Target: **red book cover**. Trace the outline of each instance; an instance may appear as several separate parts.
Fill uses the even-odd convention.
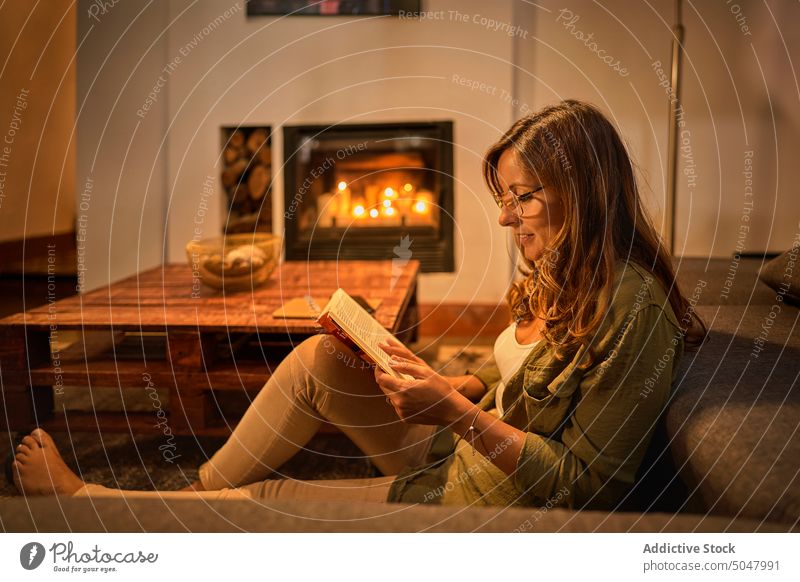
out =
[[[330,315],[326,311],[326,313],[321,314],[317,320],[318,324],[323,328],[324,332],[334,336],[348,347],[353,350],[353,352],[366,362],[374,365],[374,363],[368,355],[362,351],[360,347],[331,319]]]

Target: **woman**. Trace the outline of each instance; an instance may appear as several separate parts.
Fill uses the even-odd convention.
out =
[[[200,479],[186,491],[167,493],[123,492],[85,483],[65,466],[49,436],[38,429],[21,442],[14,466],[18,489],[28,494],[201,496],[215,498],[288,498],[505,505],[555,505],[613,508],[631,487],[657,421],[669,397],[672,379],[686,339],[697,342],[704,327],[676,286],[672,266],[643,210],[630,159],[615,129],[596,108],[578,101],[565,101],[517,121],[486,154],[482,172],[500,210],[499,224],[511,229],[525,266],[523,279],[513,285],[507,297],[515,320],[496,340],[494,362],[470,375],[444,378],[398,342],[384,345],[396,370],[412,376],[415,380],[399,380],[381,371],[345,366],[351,351],[331,336],[318,336],[300,344],[275,371],[225,445],[200,470]],[[381,478],[327,481],[297,481],[267,478],[312,437],[323,420],[333,423],[349,436],[386,476]]]

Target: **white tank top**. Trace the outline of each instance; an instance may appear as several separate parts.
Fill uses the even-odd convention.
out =
[[[494,355],[496,364],[501,374],[501,378],[496,392],[495,405],[500,415],[504,414],[502,403],[502,397],[507,383],[521,367],[533,348],[541,339],[528,344],[521,344],[517,341],[515,336],[517,324],[513,323],[498,336],[494,346]]]

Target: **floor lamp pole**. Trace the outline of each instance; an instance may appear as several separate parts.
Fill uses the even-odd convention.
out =
[[[682,50],[684,31],[682,23],[682,0],[675,0],[675,21],[672,31],[671,80],[669,120],[668,154],[667,187],[668,217],[670,217],[669,234],[669,249],[671,254],[675,255],[676,237],[676,210],[677,188],[678,136],[678,114],[681,108],[680,102]]]

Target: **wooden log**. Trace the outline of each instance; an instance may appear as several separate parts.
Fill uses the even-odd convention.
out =
[[[271,147],[265,144],[257,153],[256,156],[260,163],[264,165],[267,169],[271,167]]]
[[[267,133],[265,129],[261,128],[255,128],[250,134],[247,140],[247,148],[250,153],[254,154],[262,148],[266,144],[267,138]]]
[[[229,138],[229,144],[237,149],[242,147],[245,141],[244,134],[240,130],[236,130]]]
[[[243,159],[239,159],[228,167],[222,172],[221,179],[225,187],[231,187],[235,185],[248,165],[247,161]]]
[[[252,201],[249,188],[247,182],[241,182],[235,187],[232,200],[231,209],[239,214],[249,212],[252,205]]]
[[[269,181],[269,176],[265,167],[261,165],[256,165],[251,170],[248,176],[247,183],[249,189],[250,197],[254,200],[260,200],[266,191]]]
[[[223,156],[226,164],[229,165],[233,164],[236,160],[240,157],[241,153],[240,149],[229,146],[224,149]]]

